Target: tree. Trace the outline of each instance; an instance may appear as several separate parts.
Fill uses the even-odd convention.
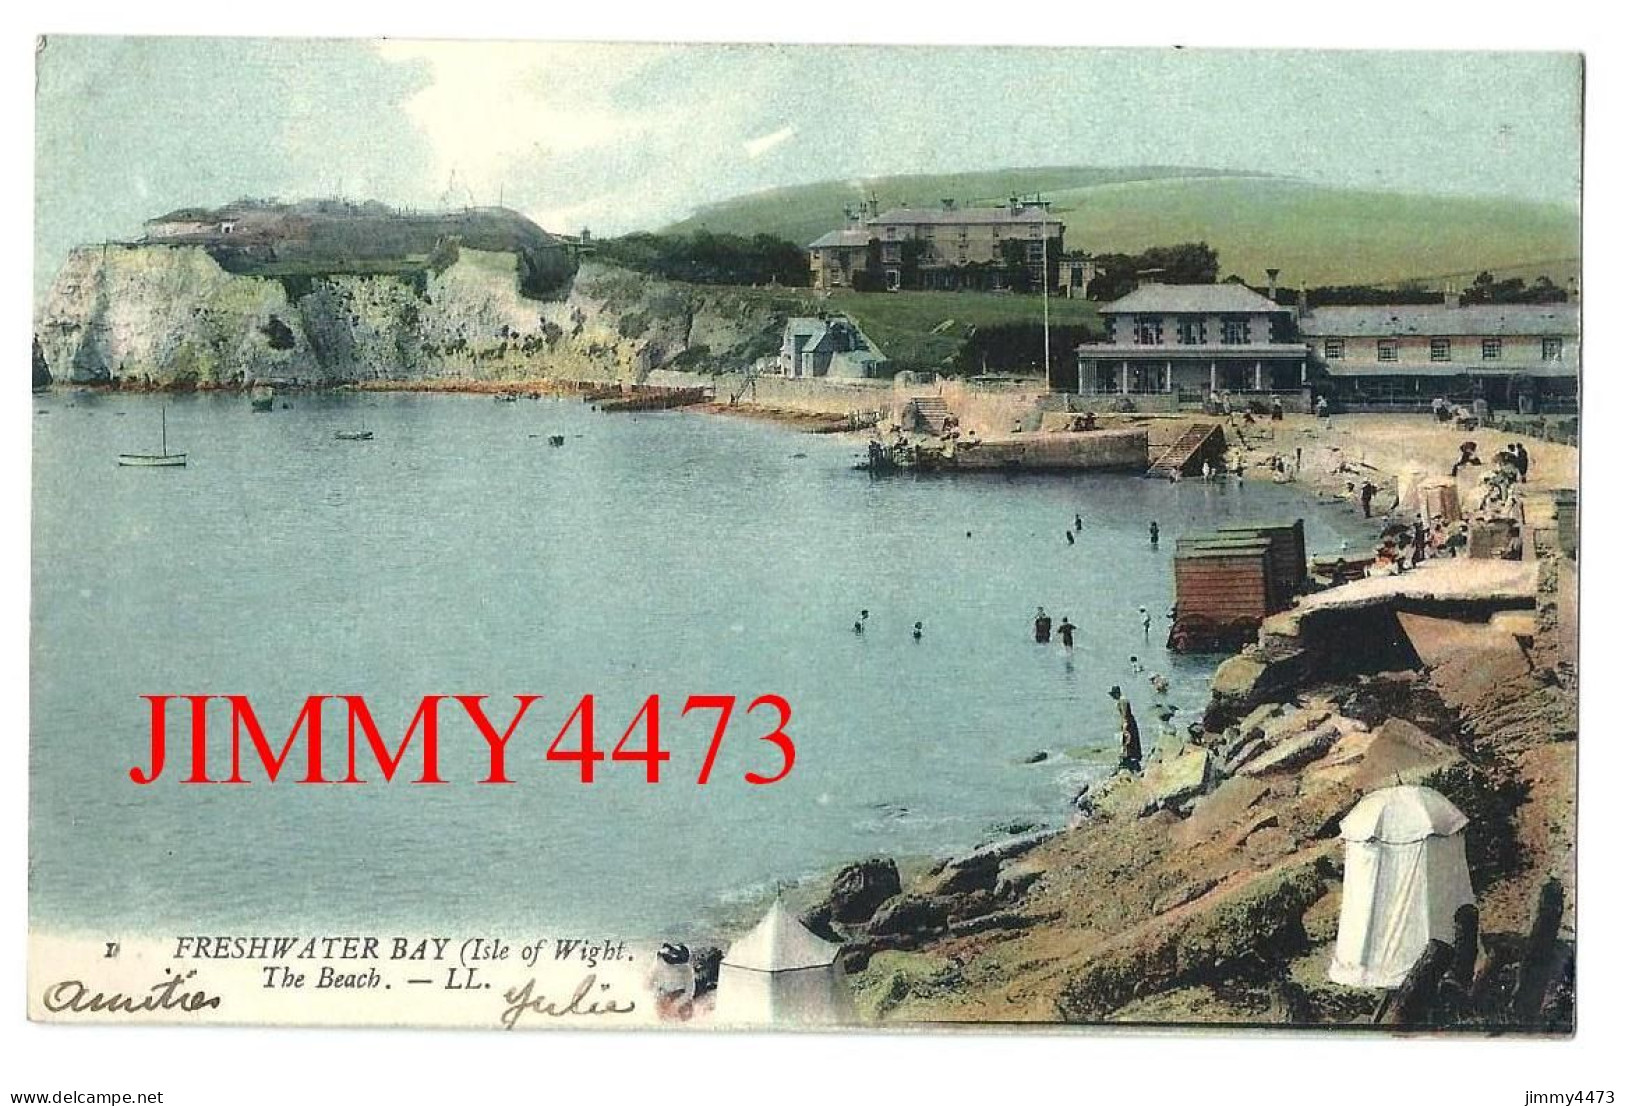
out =
[[[806,254],[794,243],[764,233],[748,237],[699,230],[688,236],[637,233],[598,242],[596,249],[599,257],[631,269],[690,283],[747,285],[776,284],[804,287],[810,280],[810,267]]]
[[[921,263],[927,245],[921,240],[909,238],[901,243],[900,279],[899,287],[909,289],[919,289],[921,285]]]
[[[1027,266],[1026,251],[1026,241],[1017,239],[1006,239],[1000,242],[1001,275],[1005,286],[1016,292],[1028,292],[1031,287],[1031,276]]]
[[[871,237],[866,244],[864,268],[854,273],[852,280],[853,290],[859,292],[873,292],[884,291],[886,286],[882,258],[882,242],[877,238]]]
[[[1478,274],[1470,287],[1462,293],[1461,300],[1464,304],[1557,303],[1567,301],[1567,293],[1546,276],[1537,277],[1533,285],[1527,285],[1523,279],[1516,277],[1498,281],[1493,273],[1486,271]]]
[[[1102,254],[1095,258],[1097,274],[1086,290],[1091,299],[1102,300],[1117,299],[1131,291],[1144,279],[1167,284],[1212,284],[1218,280],[1219,260],[1216,251],[1204,242],[1152,247],[1139,254]]]

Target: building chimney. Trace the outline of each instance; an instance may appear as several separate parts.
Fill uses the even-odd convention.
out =
[[[1306,288],[1299,288],[1297,294],[1297,316],[1300,320],[1307,317],[1311,314],[1311,309],[1309,305]]]
[[[1267,298],[1273,302],[1276,300],[1277,288],[1277,280],[1281,269],[1272,267],[1265,270],[1267,278]]]
[[[1009,207],[1012,214],[1019,213],[1023,206],[1019,196],[1012,194],[1009,198]]]

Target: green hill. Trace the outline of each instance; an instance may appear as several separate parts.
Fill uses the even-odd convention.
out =
[[[1280,267],[1284,284],[1392,283],[1407,279],[1463,284],[1482,269],[1529,278],[1544,274],[1561,283],[1578,272],[1579,224],[1578,209],[1510,200],[1334,188],[1281,177],[1159,167],[1125,168],[1054,167],[934,176],[897,176],[860,182],[832,181],[747,195],[706,207],[670,229],[774,233],[804,243],[840,223],[843,206],[873,193],[884,207],[952,197],[969,204],[995,204],[1015,193],[1041,192],[1065,219],[1067,247],[1095,252],[1138,252],[1153,245],[1204,239],[1218,251],[1223,272],[1262,284],[1265,266]]]
[[[720,233],[773,233],[804,245],[841,222],[843,208],[875,195],[884,208],[905,204],[931,205],[946,197],[966,202],[1000,203],[1013,194],[1042,193],[1047,196],[1060,190],[1162,179],[1214,176],[1213,170],[1172,167],[1069,167],[1023,168],[949,174],[898,175],[861,180],[826,181],[753,193],[700,207],[693,216],[665,229],[684,234],[701,228]]]

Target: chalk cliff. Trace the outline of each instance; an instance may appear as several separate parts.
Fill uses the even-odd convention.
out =
[[[410,273],[231,273],[202,245],[148,242],[83,247],[72,252],[38,309],[35,332],[45,365],[55,381],[145,387],[240,387],[262,380],[323,386],[373,380],[641,379],[656,367],[735,370],[776,349],[784,318],[798,308],[793,295],[683,285],[589,262],[545,298],[525,295],[522,255],[448,245],[431,264]]]

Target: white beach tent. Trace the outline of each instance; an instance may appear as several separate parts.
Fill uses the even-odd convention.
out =
[[[817,937],[776,900],[756,927],[730,946],[722,961],[718,978],[715,1018],[718,1023],[739,1025],[826,1026],[855,1021],[849,985],[838,958],[841,946]]]
[[[1395,508],[1397,512],[1413,516],[1426,510],[1425,487],[1432,475],[1419,463],[1412,461],[1403,465],[1396,474],[1396,486],[1397,502]]]
[[[1328,974],[1333,981],[1347,985],[1389,989],[1400,985],[1431,939],[1452,940],[1454,911],[1475,900],[1466,860],[1464,828],[1469,820],[1440,793],[1425,787],[1404,785],[1382,789],[1365,796],[1341,822],[1341,836],[1346,845],[1340,918],[1334,958]]]

